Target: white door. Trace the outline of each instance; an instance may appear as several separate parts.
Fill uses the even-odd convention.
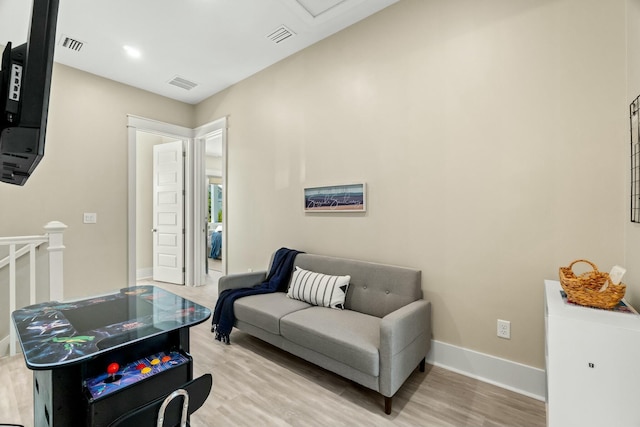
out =
[[[184,284],[184,173],[183,141],[177,141],[153,146],[153,272],[153,280],[178,284]]]

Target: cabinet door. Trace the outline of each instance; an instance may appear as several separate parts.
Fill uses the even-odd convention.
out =
[[[625,426],[640,426],[640,414],[637,396],[637,385],[640,378],[637,367],[640,357],[638,346],[640,336],[638,332],[597,323],[551,316],[548,319],[548,414],[549,426],[604,426],[608,425]]]

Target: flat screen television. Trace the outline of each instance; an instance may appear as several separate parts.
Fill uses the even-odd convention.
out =
[[[13,47],[11,42],[7,43],[2,56],[0,73],[0,181],[17,185],[24,185],[44,155],[45,138],[53,61],[59,0],[34,0],[28,39],[25,44]]]

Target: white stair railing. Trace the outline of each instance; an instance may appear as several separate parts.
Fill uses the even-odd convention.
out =
[[[16,309],[16,260],[29,253],[29,301],[31,305],[37,303],[36,286],[36,249],[44,243],[48,243],[49,263],[49,291],[48,300],[63,301],[63,253],[64,247],[62,234],[68,226],[58,221],[52,221],[43,227],[46,231],[45,235],[9,237],[0,237],[0,246],[9,246],[9,255],[0,261],[0,270],[9,266],[9,329],[10,333],[9,352],[11,356],[16,355],[16,332],[12,322],[11,315]]]

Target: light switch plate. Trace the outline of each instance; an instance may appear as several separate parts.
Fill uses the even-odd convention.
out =
[[[84,213],[83,216],[83,222],[86,224],[93,224],[97,223],[97,213]]]

